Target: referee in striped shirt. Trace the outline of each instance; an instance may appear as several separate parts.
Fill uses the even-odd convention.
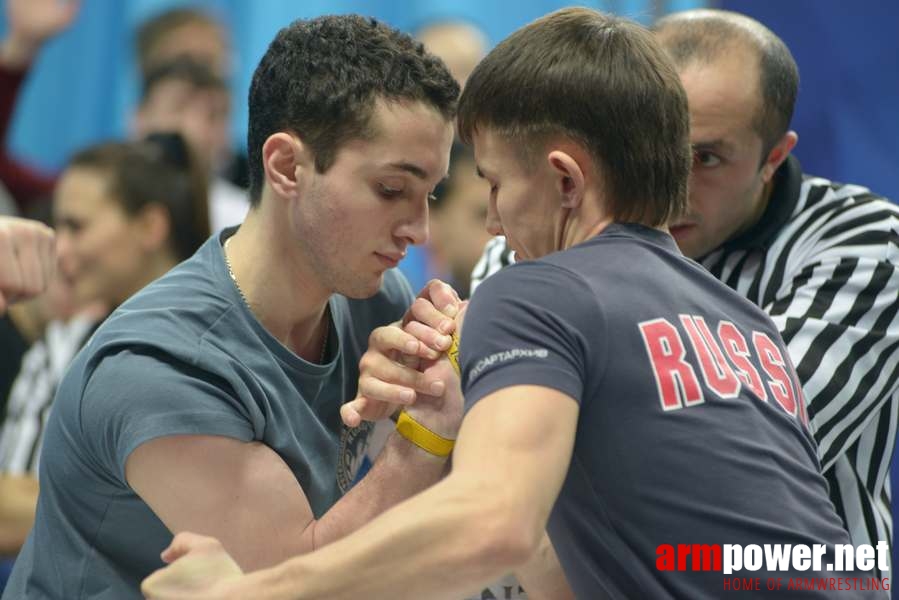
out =
[[[803,174],[797,160],[789,154],[799,138],[789,127],[798,85],[798,72],[794,59],[781,40],[761,24],[745,16],[724,11],[702,10],[672,14],[656,23],[654,31],[675,62],[688,95],[694,156],[689,212],[669,227],[684,254],[697,260],[721,280],[765,310],[778,325],[803,386],[823,472],[829,482],[831,498],[855,545],[893,541],[889,473],[896,433],[899,402],[899,208],[861,186],[841,184]],[[473,274],[472,291],[487,276],[514,261],[510,244],[502,236],[491,240]]]

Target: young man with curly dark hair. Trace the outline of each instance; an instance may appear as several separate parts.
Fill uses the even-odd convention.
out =
[[[413,303],[412,291],[396,267],[410,245],[426,241],[429,195],[447,171],[459,87],[441,62],[406,35],[368,18],[341,16],[298,21],[280,31],[255,72],[249,98],[249,145],[252,209],[242,226],[213,235],[195,255],[125,302],[95,334],[62,381],[46,432],[36,524],[17,562],[4,598],[139,598],[139,582],[162,563],[159,556],[176,532],[189,528],[221,537],[244,569],[262,568],[337,540],[391,506],[440,479],[448,459],[430,454],[393,432],[368,474],[350,490],[371,430],[349,430],[340,422],[340,406],[355,396],[359,362],[373,328],[401,319]],[[419,346],[423,357],[448,349],[453,323],[433,306],[456,306],[442,284],[432,284],[414,310],[433,325],[431,347]],[[409,419],[445,437],[454,437],[461,417],[461,404],[422,401],[408,409]]]

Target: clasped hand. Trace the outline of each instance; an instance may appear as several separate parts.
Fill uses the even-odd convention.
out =
[[[451,335],[460,333],[466,303],[461,301],[450,286],[438,280],[432,280],[420,293],[402,321],[375,329],[370,336],[368,349],[361,359],[359,367],[360,374],[357,397],[342,407],[341,415],[346,426],[357,427],[363,420],[376,421],[390,416],[403,407],[415,420],[443,437],[454,439],[461,423],[463,404],[459,379],[445,354],[451,344]]]

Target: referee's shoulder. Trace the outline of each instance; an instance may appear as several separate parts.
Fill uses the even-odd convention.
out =
[[[899,215],[899,206],[884,196],[877,193],[865,186],[854,183],[844,183],[812,175],[804,174],[800,192],[799,205],[803,211],[813,208],[828,208],[836,214],[840,214],[862,205],[870,205],[870,207],[882,210],[885,219],[889,220]]]
[[[870,257],[874,248],[883,247],[885,261],[899,265],[899,206],[868,188],[857,184],[836,182],[819,177],[804,176],[798,208],[783,232],[794,239],[803,238],[810,227],[813,233],[806,238],[806,243],[822,251],[839,249],[849,256],[857,254]]]

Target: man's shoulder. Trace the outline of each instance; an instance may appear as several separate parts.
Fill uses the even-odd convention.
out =
[[[91,379],[94,369],[106,358],[123,352],[151,356],[164,357],[166,361],[187,365],[215,364],[220,353],[213,349],[240,345],[246,349],[254,344],[252,328],[241,316],[235,300],[230,298],[217,286],[212,277],[190,259],[143,289],[116,309],[97,329],[82,349],[84,376]],[[139,369],[131,374],[145,381],[141,376],[144,371]]]
[[[508,266],[485,280],[471,299],[473,310],[491,312],[509,309],[514,304],[546,311],[577,312],[581,309],[592,310],[595,306],[597,300],[584,274],[578,269],[579,261],[563,255],[567,252],[560,252],[535,260],[520,261]],[[586,302],[590,306],[583,306]]]
[[[896,262],[899,248],[899,206],[866,187],[857,184],[837,182],[820,177],[804,175],[796,208],[788,222],[779,231],[776,242],[769,247],[771,252],[779,253],[789,249],[791,256],[797,252],[804,256],[821,252],[844,252],[847,257],[855,255]]]
[[[829,212],[839,214],[864,206],[883,211],[885,217],[890,217],[894,219],[899,216],[899,207],[888,199],[865,186],[853,183],[844,183],[803,172],[798,201],[794,213],[794,218],[810,211]]]

